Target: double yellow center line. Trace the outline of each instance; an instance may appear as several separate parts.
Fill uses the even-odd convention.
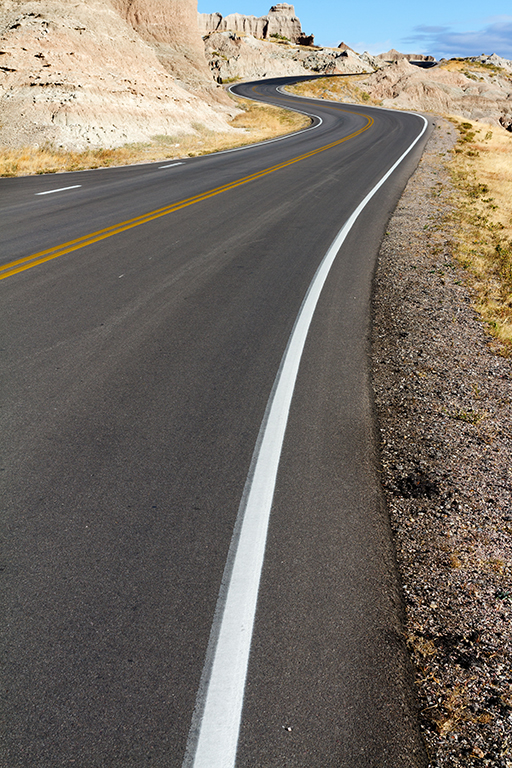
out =
[[[100,241],[187,207],[258,179],[335,147],[361,134],[372,126],[374,122],[372,118],[366,115],[367,123],[363,128],[341,139],[307,153],[271,167],[192,197],[185,199],[135,218],[124,221],[115,225],[67,242],[54,247],[11,262],[0,267],[0,280],[4,279],[50,260],[54,259]]]

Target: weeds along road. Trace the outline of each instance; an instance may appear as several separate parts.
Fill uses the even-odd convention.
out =
[[[422,116],[293,98],[275,90],[284,80],[236,86],[237,93],[315,114],[311,130],[260,146],[183,161],[51,176],[0,180],[1,262],[3,555],[4,736],[0,765],[12,768],[242,767],[409,767],[425,765],[400,625],[401,607],[389,530],[381,498],[367,358],[371,281],[378,247],[386,222],[419,158],[427,133]]]

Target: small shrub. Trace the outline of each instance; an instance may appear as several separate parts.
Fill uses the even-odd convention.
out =
[[[488,185],[482,183],[478,183],[472,186],[468,186],[467,191],[468,196],[473,199],[476,199],[489,192],[489,188]]]
[[[463,410],[459,410],[448,414],[452,419],[462,421],[471,424],[475,425],[479,423],[485,416],[477,411],[469,410],[467,411]]]

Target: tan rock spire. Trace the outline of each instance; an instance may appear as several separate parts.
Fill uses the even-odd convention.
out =
[[[206,14],[199,14],[199,27],[203,35],[213,32],[230,31],[237,33],[248,34],[261,39],[268,39],[274,37],[284,37],[294,43],[312,44],[313,37],[306,38],[302,30],[301,23],[295,14],[294,6],[286,3],[279,3],[272,6],[266,16],[258,17],[245,15],[237,13],[230,14],[223,18],[220,13]]]

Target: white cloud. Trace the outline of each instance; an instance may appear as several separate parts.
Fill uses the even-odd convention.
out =
[[[512,16],[503,16],[490,19],[491,23],[482,30],[463,32],[457,32],[449,27],[419,26],[415,28],[412,35],[403,41],[408,45],[416,45],[437,58],[464,57],[495,53],[507,59],[512,59]]]

